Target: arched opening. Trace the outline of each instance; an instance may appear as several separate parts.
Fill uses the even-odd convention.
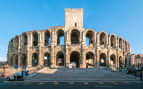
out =
[[[113,53],[110,57],[110,65],[112,65],[116,64],[116,57]]]
[[[72,30],[71,35],[71,44],[79,44],[80,42],[80,32],[77,30]]]
[[[86,63],[87,67],[90,66],[94,66],[94,54],[92,52],[88,52],[87,54],[86,52]]]
[[[33,46],[38,46],[38,33],[37,32],[33,32]]]
[[[112,35],[110,40],[111,44],[111,47],[114,48],[116,47],[116,39],[114,35]]]
[[[14,63],[13,62],[13,56],[11,56],[10,60],[10,64],[12,67]]]
[[[64,66],[64,53],[60,51],[60,52],[57,53],[56,58],[56,65],[59,66]]]
[[[50,67],[51,65],[51,58],[49,53],[45,53],[44,58],[44,66],[46,66]]]
[[[44,41],[45,45],[46,46],[50,45],[51,41],[50,43],[51,39],[50,41],[50,33],[51,32],[47,31],[45,33],[45,43]]]
[[[22,57],[22,66],[25,66],[26,68],[27,62],[27,58],[26,54],[23,54]]]
[[[63,45],[64,43],[64,31],[62,30],[58,30],[57,35],[57,44],[59,45]]]
[[[27,46],[28,41],[27,43],[27,37],[26,33],[24,34],[23,35],[23,45],[26,46]]]
[[[15,65],[19,66],[18,65],[18,55],[15,55]]]
[[[11,40],[10,44],[10,48],[13,49],[13,40]]]
[[[80,68],[80,53],[75,51],[71,53],[70,58],[70,63],[73,65],[78,68],[79,66]]]
[[[19,40],[18,35],[15,40],[15,46],[17,50],[19,46]]]
[[[119,48],[122,48],[122,39],[120,37],[119,42]]]
[[[125,40],[125,49],[127,52],[127,42]]]
[[[128,66],[127,59],[125,56],[125,67],[127,67]]]
[[[121,70],[122,66],[122,57],[120,55],[119,60],[119,67]]]
[[[104,45],[105,47],[106,43],[106,35],[103,31],[100,35],[100,45]]]
[[[38,64],[38,54],[37,53],[33,53],[32,58],[32,66],[37,66]]]
[[[94,32],[90,31],[89,30],[86,34],[86,45],[89,46],[93,46],[94,38]]]
[[[100,55],[100,66],[106,66],[106,54],[102,53]]]

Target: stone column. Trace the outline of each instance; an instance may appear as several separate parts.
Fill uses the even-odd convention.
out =
[[[66,60],[65,58],[66,62],[66,67],[68,67],[70,63],[70,53],[69,49],[70,43],[70,35],[67,30],[65,33],[66,35],[66,39],[65,37],[66,41],[65,39],[65,45],[66,53],[65,51],[66,58],[65,56]]]
[[[39,55],[38,53],[39,57],[39,63],[37,64],[42,65],[44,65],[44,43],[43,36],[44,36],[43,32],[39,32],[38,35],[39,33],[39,40],[38,38],[39,42],[38,40],[39,44],[38,42],[39,50]]]
[[[70,53],[67,47],[66,50],[66,67],[68,67],[70,63]]]
[[[110,50],[108,48],[107,52],[106,61],[106,66],[109,67],[110,67],[110,53],[109,55]]]
[[[96,67],[99,67],[100,57],[100,50],[99,52],[97,48],[96,55]]]
[[[21,67],[21,54],[18,54],[18,66]]]
[[[27,35],[28,39],[26,40],[28,40],[27,49],[27,64],[26,62],[27,66],[28,67],[32,67],[32,48],[31,50],[32,44],[32,32],[29,32]]]
[[[56,63],[55,54],[55,46],[54,48],[55,44],[55,35],[54,37],[55,33],[53,28],[53,31],[51,33],[51,66],[52,68],[56,67]]]
[[[85,50],[83,50],[82,55],[82,67],[85,68],[86,68],[86,54]]]

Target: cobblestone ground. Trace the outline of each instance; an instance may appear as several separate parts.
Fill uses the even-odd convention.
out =
[[[96,68],[92,69],[93,68],[89,69],[52,69],[44,68],[44,69],[36,73],[37,74],[30,78],[28,78],[24,81],[38,81],[36,82],[41,81],[93,81],[91,82],[96,81],[138,81],[135,76],[129,75],[124,73],[118,72],[114,72],[108,71],[110,70]]]

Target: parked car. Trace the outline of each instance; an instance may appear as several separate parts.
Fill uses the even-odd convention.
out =
[[[17,72],[11,75],[12,76],[7,77],[7,80],[12,81],[22,80],[20,81],[24,80],[21,72]]]
[[[127,67],[128,73],[129,74],[136,73],[137,71],[135,67],[129,67],[128,69]]]

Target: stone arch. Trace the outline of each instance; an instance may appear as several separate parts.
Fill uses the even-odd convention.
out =
[[[13,40],[13,38],[10,42],[10,48],[13,48],[14,47],[13,43],[14,45]]]
[[[71,44],[79,44],[80,42],[80,31],[76,29],[73,29],[71,32]]]
[[[57,52],[56,59],[56,65],[59,66],[64,66],[64,53],[62,51],[58,51],[60,52]]]
[[[119,56],[119,67],[120,69],[123,63],[122,56]]]
[[[15,41],[15,46],[17,50],[19,46],[19,38],[20,37],[16,36]]]
[[[75,65],[77,68],[80,67],[80,53],[76,51],[72,51],[74,52],[71,52],[70,57],[70,62],[71,64],[75,64]]]
[[[123,39],[119,38],[119,48],[122,48],[122,40]]]
[[[25,32],[22,36],[23,44],[23,46],[27,46],[28,42],[28,37],[26,33]]]
[[[50,43],[51,39],[50,38],[50,33],[48,29],[46,32],[45,30],[44,37],[45,38],[44,45],[46,46],[50,45],[51,41]]]
[[[100,66],[106,66],[106,54],[105,53],[101,53],[100,56]]]
[[[92,52],[87,52],[86,55],[86,61],[87,65],[92,66],[94,66],[94,53]]]
[[[125,67],[129,66],[128,65],[127,57],[125,57]]]
[[[90,45],[88,46],[93,45],[94,45],[94,40],[95,42],[94,37],[94,32],[89,30],[89,31],[86,32],[86,42],[87,44],[85,45]]]
[[[110,65],[112,65],[116,64],[116,55],[114,54],[113,53],[110,57]]]
[[[64,35],[64,30],[61,29],[57,31],[57,44],[59,45],[63,45],[64,43],[64,38],[65,40]],[[63,41],[63,42],[62,43],[62,41]]]
[[[10,56],[10,65],[13,66],[14,65],[13,60],[14,59],[13,56],[14,55]]]
[[[111,34],[110,39],[110,46],[113,48],[117,47],[116,46],[116,39],[115,35]]]
[[[50,53],[46,52],[44,55],[44,66],[46,66],[50,67],[51,65],[51,58]]]
[[[100,39],[99,38],[100,42],[100,45],[104,45],[104,48],[106,46],[107,42],[107,34],[105,32],[101,32],[99,37]]]
[[[127,52],[127,41],[126,40],[124,41],[125,45],[125,49]]]
[[[33,67],[38,65],[39,59],[38,54],[37,53],[33,53],[32,56],[32,65]]]
[[[26,54],[22,54],[22,64],[21,62],[22,66],[25,66],[26,68],[27,62],[27,55]]]
[[[18,65],[18,55],[15,55],[15,65],[19,66]]]
[[[33,46],[38,46],[38,32],[34,31],[36,32],[33,32]]]

